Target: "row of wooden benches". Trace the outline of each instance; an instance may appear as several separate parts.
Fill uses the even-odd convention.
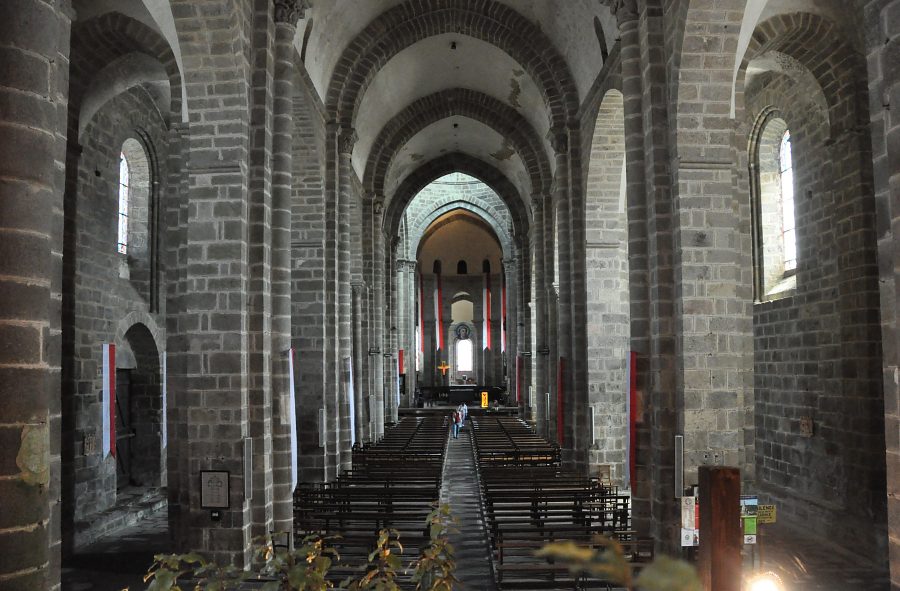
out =
[[[398,530],[406,563],[417,557],[428,540],[427,517],[439,497],[448,426],[446,417],[429,417],[406,417],[386,432],[382,442],[354,449],[352,467],[330,483],[299,485],[294,498],[295,534],[299,540],[308,535],[320,535],[328,537],[341,558],[328,574],[334,583],[361,574],[369,554],[375,547],[379,531],[384,528]],[[412,587],[407,574],[402,573],[402,587]]]
[[[558,448],[535,434],[524,422],[512,417],[483,417],[473,420],[473,436],[486,522],[490,538],[497,584],[502,589],[604,589],[610,586],[609,581],[570,573],[567,567],[536,557],[535,552],[549,542],[570,541],[599,548],[598,535],[619,540],[630,562],[640,563],[652,557],[652,545],[639,540],[631,526],[629,497],[596,479],[562,470],[558,460]]]

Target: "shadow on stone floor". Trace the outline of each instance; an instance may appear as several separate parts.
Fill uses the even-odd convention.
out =
[[[126,588],[132,591],[144,589],[143,576],[151,565],[155,554],[170,551],[166,510],[161,510],[137,524],[114,531],[92,544],[78,551],[72,556],[63,561],[62,576],[62,591],[119,591]]]

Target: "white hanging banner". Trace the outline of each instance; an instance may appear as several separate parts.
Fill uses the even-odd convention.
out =
[[[355,445],[356,441],[355,422],[355,395],[353,377],[353,372],[352,357],[345,357],[344,362],[346,375],[345,380],[347,386],[346,390],[349,404],[349,416],[350,426],[351,446]]]
[[[161,384],[161,415],[160,419],[161,433],[161,442],[164,449],[167,445],[167,356],[164,351],[162,355]]]
[[[111,343],[103,343],[102,348],[102,456],[104,458],[109,454],[116,455],[115,414],[115,345]]]
[[[298,480],[298,455],[297,432],[295,385],[295,366],[294,362],[295,348],[290,348],[288,353],[289,389],[287,414],[290,427],[291,472],[292,491],[297,488]]]

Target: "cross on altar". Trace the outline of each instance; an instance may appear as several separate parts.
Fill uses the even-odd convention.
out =
[[[438,367],[438,369],[441,371],[442,375],[446,375],[447,370],[451,367],[446,363],[443,359]]]

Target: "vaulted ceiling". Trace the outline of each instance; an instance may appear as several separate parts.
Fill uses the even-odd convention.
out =
[[[596,0],[569,0],[560,3],[541,0],[434,0],[425,2],[332,0],[314,0],[298,27],[295,41],[315,90],[331,116],[354,128],[358,137],[352,156],[353,168],[367,190],[390,200],[406,179],[420,168],[448,154],[463,154],[494,168],[509,181],[526,204],[532,194],[548,191],[556,160],[549,136],[552,127],[562,128],[571,121],[603,66],[602,56],[615,40],[616,23],[608,9]]]

